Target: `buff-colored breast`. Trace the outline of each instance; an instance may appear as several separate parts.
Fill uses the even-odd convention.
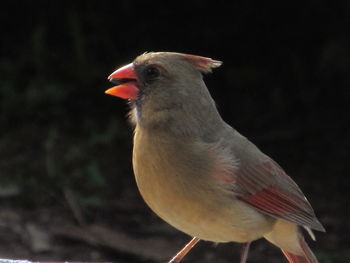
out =
[[[159,136],[153,136],[142,130],[136,129],[134,139],[133,166],[137,184],[143,198],[153,211],[164,220],[176,228],[192,236],[216,242],[226,242],[230,241],[245,242],[259,238],[271,230],[274,220],[249,207],[234,197],[227,189],[221,188],[214,173],[217,169],[216,164],[209,151],[196,142],[185,141]]]

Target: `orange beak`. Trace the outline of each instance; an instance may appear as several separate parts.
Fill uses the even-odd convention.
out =
[[[135,73],[133,64],[131,63],[113,72],[108,78],[109,81],[117,85],[105,91],[105,93],[110,95],[119,97],[125,99],[129,99],[134,100],[137,98],[138,90],[139,90],[137,86],[137,78],[136,73]]]

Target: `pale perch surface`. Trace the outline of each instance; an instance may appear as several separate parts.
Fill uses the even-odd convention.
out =
[[[4,259],[0,259],[0,263],[83,263],[87,262],[92,263],[112,263],[110,262],[99,262],[81,261],[70,261],[72,262],[66,261],[36,261],[20,260]]]

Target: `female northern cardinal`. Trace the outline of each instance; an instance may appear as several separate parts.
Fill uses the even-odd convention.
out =
[[[105,93],[130,100],[131,108],[130,118],[135,125],[133,156],[133,166],[137,184],[143,198],[153,211],[174,227],[194,237],[170,262],[179,262],[200,239],[216,242],[240,242],[245,244],[241,259],[242,263],[246,261],[250,242],[262,237],[279,247],[290,263],[314,263],[318,261],[304,240],[300,227],[305,228],[314,240],[311,229],[326,231],[316,217],[312,208],[300,189],[278,164],[262,152],[251,142],[222,120],[217,110],[214,102],[202,78],[202,73],[211,72],[212,68],[218,67],[223,63],[204,57],[168,52],[144,53],[131,63],[113,72],[107,79],[118,85],[106,91]]]

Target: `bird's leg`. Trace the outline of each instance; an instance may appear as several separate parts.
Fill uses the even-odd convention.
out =
[[[168,263],[177,263],[181,262],[181,261],[186,255],[200,240],[199,238],[195,237],[189,242],[189,243],[185,245],[185,247],[180,250]]]
[[[247,259],[250,246],[251,242],[246,242],[248,243],[244,243],[242,249],[240,263],[246,263]]]

